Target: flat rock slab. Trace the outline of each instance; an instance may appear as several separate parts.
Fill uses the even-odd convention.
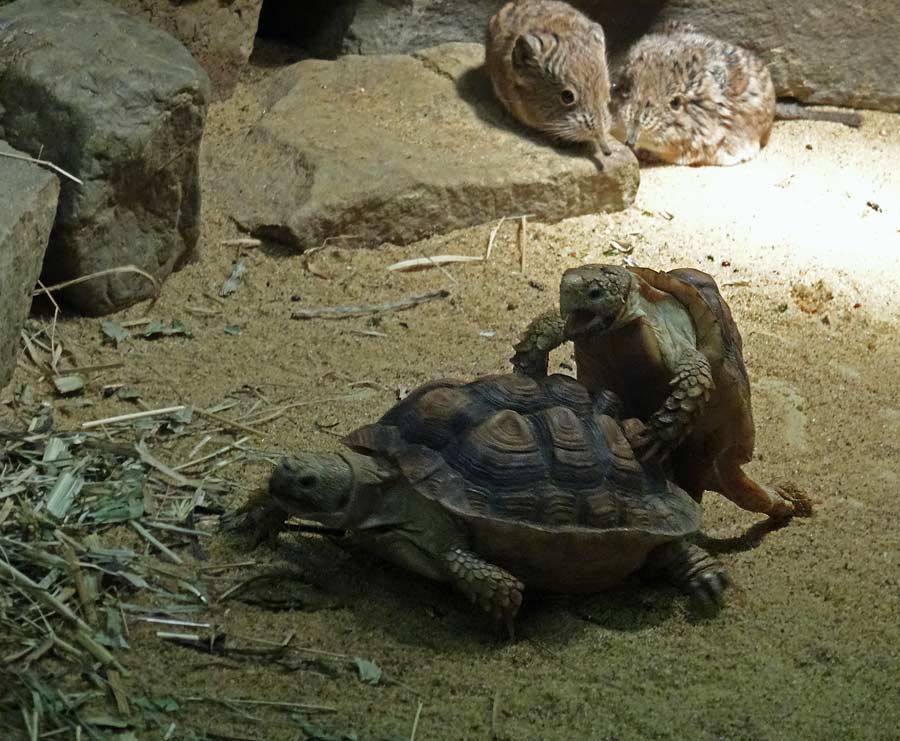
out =
[[[205,73],[177,40],[142,20],[97,0],[19,0],[0,9],[0,136],[19,149],[51,161],[84,181],[82,185],[63,179],[58,213],[44,267],[44,281],[57,282],[131,264],[161,280],[191,255],[199,236],[200,189],[198,159],[210,83]],[[154,285],[136,274],[115,273],[65,290],[64,298],[88,315],[104,314],[154,295]]]
[[[639,183],[638,163],[626,147],[616,146],[611,157],[591,158],[583,147],[558,149],[513,123],[496,102],[483,68],[483,46],[472,44],[447,44],[410,56],[350,56],[331,62],[308,60],[293,66],[279,88],[286,91],[237,148],[239,155],[222,181],[234,188],[226,200],[233,218],[246,230],[303,248],[321,245],[329,237],[353,235],[353,246],[375,246],[385,242],[403,244],[434,234],[524,213],[546,221],[607,210],[621,210],[633,202]]]
[[[8,383],[15,367],[20,333],[32,302],[32,293],[39,276],[57,208],[59,189],[57,177],[32,163],[0,156],[0,186],[4,195],[0,198],[0,389]],[[10,147],[6,142],[0,141],[0,154],[27,155]]]

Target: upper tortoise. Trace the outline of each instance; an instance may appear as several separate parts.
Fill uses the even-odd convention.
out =
[[[680,269],[661,273],[647,268],[606,265],[587,265],[565,271],[561,281],[559,312],[546,312],[531,323],[516,348],[512,363],[519,372],[537,379],[546,375],[549,352],[568,339],[574,342],[578,379],[590,390],[610,389],[624,401],[624,415],[646,421],[646,428],[630,427],[628,436],[644,460],[669,458],[672,479],[699,501],[704,490],[718,491],[744,509],[778,518],[810,514],[809,500],[755,482],[743,472],[742,465],[752,460],[755,436],[748,375],[743,361],[741,336],[713,277],[696,269]]]
[[[511,630],[525,586],[557,592],[590,592],[615,585],[646,564],[664,572],[670,579],[708,603],[718,603],[728,580],[721,566],[685,537],[699,530],[702,508],[681,489],[665,478],[661,465],[639,464],[615,416],[620,403],[610,392],[592,396],[572,378],[556,375],[535,381],[518,374],[482,378],[471,383],[443,379],[421,386],[387,412],[377,423],[362,427],[343,439],[349,450],[334,454],[305,453],[282,461],[270,478],[269,493],[281,510],[333,527],[350,530],[362,546],[386,559],[432,579],[448,582]]]

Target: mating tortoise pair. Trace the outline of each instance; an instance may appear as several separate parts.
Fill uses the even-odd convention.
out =
[[[359,429],[343,440],[350,450],[339,454],[305,454],[283,460],[271,477],[268,494],[283,511],[349,531],[370,551],[422,575],[450,583],[511,629],[525,586],[557,592],[590,592],[612,587],[643,566],[654,567],[706,603],[719,603],[728,580],[722,567],[688,539],[701,524],[700,496],[705,489],[718,490],[744,508],[780,517],[804,512],[804,503],[752,482],[740,469],[752,456],[754,430],[740,336],[712,278],[696,270],[663,272],[607,266],[587,266],[567,271],[562,280],[560,312],[544,314],[530,325],[512,361],[519,374],[489,377],[467,384],[443,379],[418,388],[375,423]],[[580,381],[547,373],[549,352],[566,339],[574,339]]]

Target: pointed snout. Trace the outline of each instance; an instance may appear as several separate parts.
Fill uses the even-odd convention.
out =
[[[636,144],[640,132],[640,128],[637,123],[628,129],[626,140],[626,145],[630,148],[634,148]]]

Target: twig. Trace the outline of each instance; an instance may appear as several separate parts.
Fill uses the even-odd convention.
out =
[[[524,215],[520,217],[519,226],[517,232],[517,246],[519,254],[520,264],[520,272],[524,274],[525,268],[525,250],[527,242],[527,228],[526,224],[528,215]]]
[[[77,367],[60,369],[56,371],[58,375],[63,375],[81,373],[95,372],[99,371],[117,369],[125,366],[125,363],[121,362],[113,362],[115,363],[97,364],[99,365]]]
[[[230,429],[238,429],[253,435],[259,435],[263,433],[248,426],[211,412],[195,407],[194,412],[199,416],[208,418]]]
[[[498,737],[497,727],[498,723],[501,692],[498,688],[494,696],[491,713],[491,721],[490,725],[491,733],[491,741],[495,741]]]
[[[171,407],[149,410],[110,417],[102,419],[85,422],[81,424],[81,429],[87,429],[105,425],[128,421],[149,417],[160,416],[177,413],[186,409],[186,405],[180,405]]]
[[[500,228],[506,219],[508,217],[503,216],[494,228],[490,232],[487,246],[483,261],[486,262],[490,259],[495,239]]]
[[[410,741],[415,741],[417,731],[420,717],[423,706],[423,702],[419,701],[413,724],[410,736]]]
[[[224,246],[255,247],[262,246],[262,240],[255,238],[236,238],[232,239],[228,239],[220,241],[221,246]]]
[[[484,261],[484,256],[459,255],[438,255],[434,256],[408,259],[394,263],[388,266],[386,270],[401,272],[410,272],[427,269],[434,267],[439,267],[446,264],[480,262]]]
[[[47,167],[66,177],[76,183],[83,186],[83,181],[60,167],[49,161],[9,152],[0,152],[0,156],[29,162]]]
[[[147,529],[142,526],[135,520],[129,520],[130,524],[138,533],[159,550],[170,560],[176,564],[182,564],[183,560],[173,551],[151,534]]]
[[[156,458],[146,447],[142,442],[138,442],[134,447],[142,461],[153,468],[157,470],[180,486],[192,486],[191,481],[171,467]]]
[[[154,287],[154,296],[151,305],[158,299],[161,288],[160,283],[151,275],[133,265],[128,265],[99,271],[72,279],[47,287],[43,287],[36,289],[32,292],[32,296],[35,296],[56,291],[97,278],[119,273],[134,273],[142,276],[152,283]]]
[[[83,573],[74,550],[70,544],[64,543],[61,550],[67,563],[69,572],[72,578],[76,588],[76,592],[84,612],[86,622],[92,625],[97,625],[97,616],[92,596],[89,591],[85,582]]]
[[[245,436],[230,444],[199,458],[187,462],[174,467],[173,471],[179,471],[189,467],[192,467],[198,464],[219,456],[228,451],[238,447],[248,441],[249,437]]]
[[[451,294],[448,290],[441,290],[388,302],[382,304],[334,306],[315,309],[303,309],[292,312],[291,319],[305,320],[318,318],[327,319],[342,319],[394,311],[401,311],[409,309],[424,303],[446,298]]]
[[[195,697],[186,697],[178,698],[186,702],[206,702],[227,703],[262,706],[270,706],[296,710],[320,712],[337,712],[337,708],[329,706],[277,701],[224,698],[210,698],[199,696]]]

